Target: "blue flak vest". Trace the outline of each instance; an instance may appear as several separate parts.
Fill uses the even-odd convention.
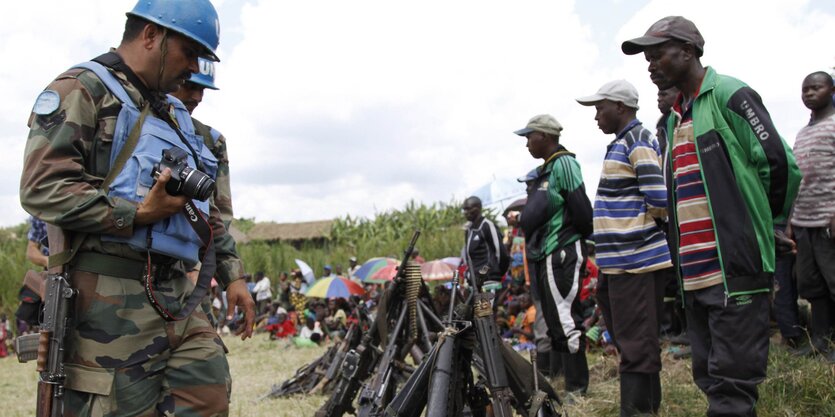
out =
[[[197,167],[191,152],[167,123],[150,113],[146,116],[137,145],[121,172],[117,175],[109,187],[108,196],[139,202],[143,200],[152,187],[154,180],[151,175],[153,166],[161,160],[163,150],[175,147],[183,149],[188,155],[188,165],[193,168]],[[143,252],[148,251],[195,263],[199,261],[198,251],[203,244],[183,213],[181,212],[151,225],[150,244],[148,248],[148,225],[134,227],[134,233],[130,238],[103,234],[102,241],[127,243],[133,249]],[[116,122],[110,158],[110,167],[114,164],[131,131],[138,121],[141,111],[132,100],[118,79],[103,65],[90,61],[75,66],[93,71],[109,90],[123,104]],[[205,173],[216,179],[217,160],[203,143],[203,138],[195,134],[190,115],[184,105],[175,98],[168,96],[168,101],[174,110],[174,115],[182,133],[201,158]],[[193,201],[194,205],[208,218],[209,202]]]

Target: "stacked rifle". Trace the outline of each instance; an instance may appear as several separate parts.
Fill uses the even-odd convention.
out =
[[[419,265],[409,262],[420,232],[416,231],[411,240],[394,280],[382,297],[374,323],[369,331],[363,335],[360,344],[346,355],[339,382],[327,401],[316,413],[316,417],[328,417],[341,416],[347,413],[363,417],[383,416],[386,407],[397,391],[397,387],[409,378],[415,370],[405,360],[410,355],[415,363],[420,363],[433,346],[431,336],[443,329],[443,325],[432,308],[428,292],[421,278]],[[357,406],[353,406],[356,398]]]
[[[560,400],[549,384],[538,384],[545,377],[500,338],[492,312],[491,294],[482,292],[475,278],[471,277],[470,291],[465,300],[457,288],[458,274],[454,276],[452,295],[448,311],[443,322],[434,311],[418,265],[408,262],[420,233],[415,231],[395,278],[382,297],[375,320],[361,337],[347,337],[338,348],[300,369],[295,376],[280,386],[273,397],[298,392],[328,392],[321,386],[333,387],[328,400],[316,413],[316,417],[340,417],[348,413],[361,417],[418,417],[426,410],[426,415],[434,417],[457,416],[468,413],[476,417],[486,416],[489,407],[495,417],[511,417],[513,408],[524,417],[558,417],[555,405]],[[407,363],[406,357],[411,356],[416,368]],[[456,305],[456,298],[463,298],[464,302]],[[473,368],[477,370],[479,377],[474,379]]]
[[[543,377],[535,367],[535,359],[531,368],[521,356],[500,339],[492,313],[491,294],[482,293],[471,275],[471,291],[462,308],[456,309],[455,302],[459,295],[457,288],[458,274],[453,279],[453,287],[449,310],[443,331],[429,354],[386,408],[386,416],[418,417],[426,410],[426,416],[462,416],[468,406],[470,415],[478,417],[487,415],[487,406],[491,407],[493,417],[512,416],[512,409],[516,409],[519,414],[528,417],[559,417],[555,404],[559,403],[558,396],[546,382],[540,390],[539,380]],[[473,367],[480,373],[479,383],[474,383],[472,372]]]
[[[348,352],[359,344],[361,331],[369,324],[368,313],[363,303],[354,310],[357,321],[351,323],[345,336],[339,343],[332,346],[321,356],[312,362],[305,365],[298,369],[293,376],[280,384],[274,385],[268,393],[257,400],[259,401],[269,398],[278,398],[298,394],[312,394],[330,392],[338,379],[344,360]]]

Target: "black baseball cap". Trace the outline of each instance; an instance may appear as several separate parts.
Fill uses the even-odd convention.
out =
[[[647,47],[661,44],[670,40],[677,40],[694,45],[698,52],[698,57],[703,54],[705,41],[701,34],[693,22],[681,16],[669,16],[661,19],[653,24],[646,32],[644,36],[629,40],[622,43],[622,51],[628,55],[634,55],[643,52]]]

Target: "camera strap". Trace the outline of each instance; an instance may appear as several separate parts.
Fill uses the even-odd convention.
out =
[[[213,231],[206,217],[194,205],[190,199],[183,208],[183,213],[204,244],[203,255],[201,259],[201,266],[194,289],[176,315],[167,310],[159,301],[154,290],[154,266],[151,261],[150,251],[147,257],[146,273],[143,278],[143,285],[146,295],[152,306],[162,318],[168,321],[178,321],[189,317],[208,292],[212,278],[216,270],[216,256],[213,239]]]

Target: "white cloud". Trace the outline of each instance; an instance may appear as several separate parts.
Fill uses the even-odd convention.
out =
[[[511,134],[534,114],[549,112],[559,116],[575,109],[569,98],[584,92],[575,82],[592,71],[597,49],[568,2],[539,2],[513,6],[497,2],[422,2],[405,5],[382,1],[310,3],[264,2],[245,6],[241,18],[243,40],[226,54],[217,74],[222,91],[209,94],[198,114],[227,134],[233,165],[246,161],[247,171],[271,183],[306,183],[298,187],[243,187],[233,183],[238,214],[262,218],[264,210],[250,211],[242,204],[265,206],[267,201],[298,208],[313,187],[316,198],[309,210],[268,209],[271,218],[287,221],[331,217],[347,213],[369,215],[377,211],[401,206],[410,199],[429,202],[458,199],[495,177],[518,177],[535,164],[524,148],[524,140]],[[252,124],[221,122],[248,119]],[[293,166],[296,172],[286,172],[281,166]],[[318,178],[318,183],[306,184],[309,177]],[[232,166],[233,177],[239,165]]]
[[[573,98],[592,93],[610,79],[625,78],[637,85],[642,96],[639,118],[652,127],[656,121],[655,88],[649,81],[643,57],[600,57],[600,51],[620,50],[591,36],[602,29],[615,34],[612,44],[641,35],[652,22],[668,14],[683,14],[695,21],[707,40],[703,62],[745,81],[761,93],[783,135],[790,141],[809,116],[799,100],[799,84],[807,73],[833,65],[827,43],[835,34],[835,18],[802,1],[715,2],[650,1],[620,28],[602,27],[601,19],[580,20],[571,1],[498,2],[494,1],[437,1],[405,2],[369,1],[258,2],[242,4],[238,0],[223,2],[220,22],[235,22],[221,31],[236,43],[221,43],[217,82],[221,91],[208,91],[195,116],[222,131],[228,137],[236,215],[266,220],[287,221],[323,219],[346,214],[369,216],[378,211],[401,207],[410,199],[427,202],[459,200],[492,178],[517,178],[536,164],[524,147],[524,140],[511,134],[535,114],[550,112],[565,126],[563,143],[577,154],[592,198],[608,138],[597,130],[592,109],[579,106]],[[134,1],[55,1],[19,3],[0,26],[0,51],[5,60],[0,72],[0,143],[4,148],[0,173],[5,179],[0,195],[0,224],[16,224],[25,216],[15,203],[26,120],[34,96],[55,76],[70,65],[94,56],[119,42],[125,11],[133,7]]]
[[[835,63],[828,40],[835,38],[835,15],[821,11],[808,1],[800,0],[789,1],[767,0],[752,2],[703,2],[697,7],[688,7],[689,2],[655,0],[648,4],[620,29],[617,36],[618,42],[642,35],[656,19],[669,15],[684,15],[696,24],[706,41],[702,63],[714,67],[718,72],[736,77],[747,83],[760,94],[782,136],[792,145],[797,131],[809,120],[809,112],[800,101],[800,86],[804,77],[811,72],[830,69]],[[626,57],[623,70],[629,79],[639,80],[639,88],[645,98],[655,88],[649,81],[643,56]]]

